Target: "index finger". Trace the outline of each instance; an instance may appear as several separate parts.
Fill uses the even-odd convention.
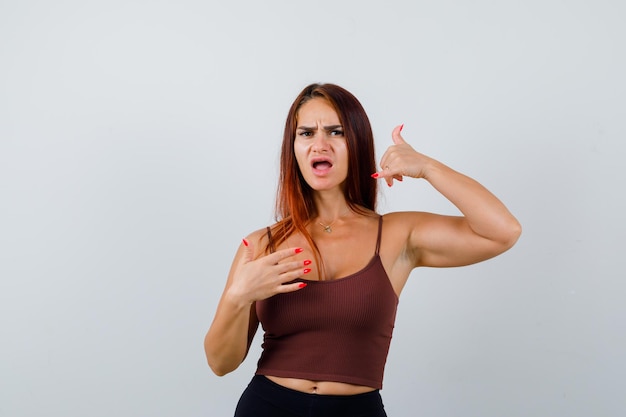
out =
[[[291,247],[293,248],[282,249],[272,253],[266,256],[265,259],[271,264],[276,264],[285,259],[300,253],[303,252],[303,249],[299,247]]]

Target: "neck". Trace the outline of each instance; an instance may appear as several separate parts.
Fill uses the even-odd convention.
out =
[[[318,219],[320,219],[316,222],[321,226],[322,226],[325,232],[328,233],[332,233],[332,226],[336,224],[341,224],[342,218],[346,219],[345,218],[344,216],[350,211],[349,207],[346,207],[344,211],[336,215],[332,221],[324,220],[323,220],[323,217],[319,216]],[[324,221],[318,221],[320,220]]]
[[[317,218],[323,222],[331,222],[343,216],[350,211],[349,205],[342,194],[338,196],[335,193],[333,196],[323,193],[318,193],[315,197],[315,202],[317,213]]]

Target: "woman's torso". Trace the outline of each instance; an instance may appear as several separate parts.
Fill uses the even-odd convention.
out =
[[[300,255],[302,260],[307,259],[313,260],[311,271],[303,280],[340,279],[357,273],[370,263],[375,254],[378,236],[379,216],[373,213],[369,215],[356,215],[345,221],[333,224],[332,233],[327,233],[321,225],[311,224],[309,230],[323,258],[323,265],[318,265],[315,261],[314,252],[302,236],[292,236],[275,249],[298,246],[305,249]],[[404,254],[405,249],[406,231],[399,228],[393,216],[385,215],[383,219],[383,226],[380,238],[380,248],[378,254],[395,293],[398,297],[411,270],[410,261]],[[272,381],[288,388],[303,392],[332,395],[352,395],[372,391],[374,387],[339,382],[280,377],[271,375],[265,375]]]

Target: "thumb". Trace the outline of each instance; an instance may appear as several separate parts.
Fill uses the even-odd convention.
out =
[[[401,132],[404,126],[404,124],[397,126],[393,129],[392,134],[392,138],[393,142],[397,145],[401,144],[405,144],[406,142],[401,135]]]
[[[242,242],[244,246],[244,251],[245,251],[243,259],[244,263],[250,262],[255,259],[254,258],[254,251],[253,244],[248,240],[244,238]]]

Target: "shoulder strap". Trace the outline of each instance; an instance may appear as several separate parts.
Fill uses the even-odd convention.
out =
[[[379,216],[378,233],[378,235],[376,245],[375,255],[378,255],[379,253],[380,246],[381,240],[382,231],[383,215]]]
[[[275,246],[272,238],[271,231],[270,227],[269,226],[266,228],[267,232],[268,240],[269,244],[270,252],[271,253],[275,252]]]

